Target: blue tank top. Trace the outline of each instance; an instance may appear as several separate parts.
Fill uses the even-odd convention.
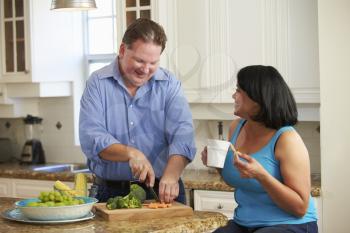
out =
[[[256,180],[252,178],[241,178],[238,171],[233,164],[233,154],[230,149],[227,154],[222,174],[224,181],[235,188],[234,197],[238,205],[234,212],[234,221],[242,226],[251,227],[269,226],[279,224],[300,224],[308,222],[317,221],[317,215],[314,201],[310,193],[309,205],[306,214],[300,218],[290,214],[278,207],[269,196],[260,183]],[[277,140],[282,133],[286,131],[294,130],[294,128],[289,126],[281,128],[276,132],[267,145],[257,152],[250,155],[255,159],[274,177],[281,182],[283,181],[280,171],[279,161],[275,159],[274,149]],[[242,118],[236,128],[231,139],[231,143],[235,144],[240,131],[245,122]]]

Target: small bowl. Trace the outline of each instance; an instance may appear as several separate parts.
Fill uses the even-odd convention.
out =
[[[27,203],[40,201],[38,198],[26,199],[16,202],[15,205],[23,214],[23,215],[29,219],[34,220],[50,221],[55,220],[68,220],[81,218],[87,215],[91,210],[93,206],[98,200],[94,198],[88,197],[75,197],[78,199],[83,199],[85,203],[84,204],[65,206],[41,207],[33,207],[27,206],[26,207]]]

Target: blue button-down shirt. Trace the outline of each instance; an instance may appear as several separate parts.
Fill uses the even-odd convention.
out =
[[[87,83],[85,90],[81,99],[80,120],[79,130],[81,147],[87,158],[90,170],[98,176],[109,180],[132,180],[132,174],[128,162],[113,162],[102,159],[98,154],[103,150],[113,144],[123,144],[136,148],[144,153],[152,165],[157,178],[161,177],[166,166],[169,156],[176,154],[182,155],[192,161],[196,152],[192,117],[188,103],[185,98],[179,81],[167,70],[159,68],[149,81],[138,89],[134,97],[129,94],[119,71],[117,58],[115,61],[92,74]]]

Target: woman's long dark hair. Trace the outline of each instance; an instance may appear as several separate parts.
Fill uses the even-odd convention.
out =
[[[250,98],[260,106],[260,110],[256,115],[251,118],[254,120],[262,123],[269,128],[278,129],[284,126],[294,126],[298,121],[298,114],[295,100],[288,86],[281,75],[274,67],[258,65],[243,67],[237,74],[238,82],[238,87],[245,91]]]

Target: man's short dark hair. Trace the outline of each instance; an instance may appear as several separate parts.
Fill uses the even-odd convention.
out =
[[[134,42],[140,39],[144,41],[145,42],[151,42],[162,47],[162,52],[165,48],[165,47],[167,39],[166,35],[161,25],[149,19],[143,18],[138,18],[128,26],[128,27],[124,34],[122,41],[124,43],[130,48]]]
[[[281,75],[274,67],[258,65],[243,67],[237,74],[238,83],[238,87],[245,91],[250,98],[260,106],[260,110],[256,115],[251,118],[254,120],[262,123],[269,128],[278,129],[284,126],[294,126],[298,121],[297,119],[298,115],[296,103],[291,91]]]

